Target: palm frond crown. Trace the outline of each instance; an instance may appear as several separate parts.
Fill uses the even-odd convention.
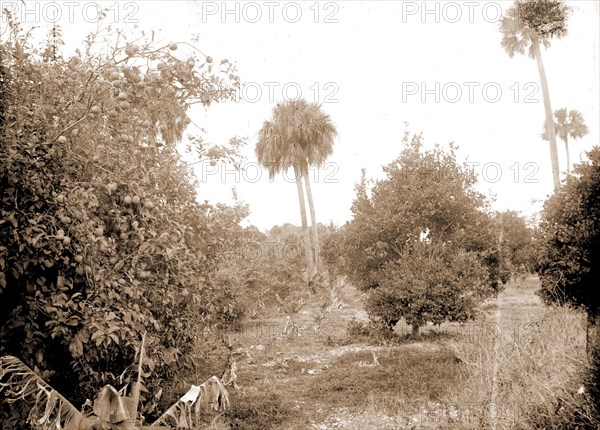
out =
[[[500,22],[500,30],[502,35],[501,45],[511,58],[517,53],[524,54],[526,49],[532,59],[534,45],[533,41],[537,39],[545,48],[549,47],[552,37],[560,38],[567,34],[567,18],[571,8],[562,0],[516,0],[513,6],[509,8]]]
[[[567,141],[568,138],[579,139],[588,134],[589,130],[584,121],[583,116],[580,111],[574,110],[569,111],[565,108],[555,110],[554,115],[555,125],[557,136],[563,141]],[[544,124],[543,131],[541,135],[544,140],[548,140],[547,124]]]
[[[265,121],[262,128],[259,132],[258,140],[255,150],[259,163],[268,169],[271,178],[276,174],[291,167],[297,168],[300,174],[305,174],[310,166],[320,167],[332,153],[334,140],[337,132],[329,116],[321,111],[321,105],[314,103],[309,103],[303,99],[281,102],[273,110],[271,120]]]

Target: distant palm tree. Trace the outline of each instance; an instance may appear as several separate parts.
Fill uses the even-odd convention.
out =
[[[304,196],[304,192],[299,169],[299,164],[293,162],[294,157],[300,157],[299,145],[295,143],[291,143],[291,139],[287,136],[292,134],[286,125],[281,122],[281,112],[282,108],[279,103],[273,110],[271,121],[265,121],[259,133],[259,138],[255,150],[259,164],[268,170],[270,179],[273,179],[276,174],[286,171],[290,167],[294,168],[295,177],[300,207],[300,211],[306,262],[306,272],[308,277],[312,270],[312,261],[308,231]]]
[[[271,121],[265,121],[262,128],[259,132],[259,137],[255,150],[259,163],[268,169],[271,179],[277,174],[292,167],[295,173],[301,216],[307,262],[307,274],[310,279],[314,274],[314,263],[319,262],[319,251],[316,219],[308,175],[309,166],[320,167],[332,152],[334,138],[337,132],[328,115],[322,112],[319,105],[315,103],[308,103],[303,99],[278,103],[272,113]],[[312,245],[308,230],[303,186],[302,181],[303,177],[305,185],[311,214],[312,228]]]
[[[567,159],[567,172],[570,173],[570,157],[568,143],[568,138],[578,139],[588,134],[588,128],[585,124],[582,114],[576,110],[567,111],[566,107],[554,111],[555,127],[558,135],[565,144]],[[544,132],[541,134],[543,139],[548,140],[548,133],[546,125],[544,125]]]
[[[328,115],[321,111],[321,106],[316,103],[308,103],[302,99],[297,101],[295,107],[298,111],[302,128],[302,132],[300,138],[300,144],[308,167],[312,166],[321,167],[326,160],[333,152],[333,141],[337,133],[336,129]],[[307,167],[304,178],[311,219],[314,254],[314,260],[318,265],[320,262],[320,249],[316,218],[309,176]]]
[[[536,59],[539,73],[543,96],[550,149],[554,187],[556,191],[560,186],[559,168],[555,126],[552,117],[552,111],[547,80],[541,55],[540,44],[548,48],[553,37],[559,38],[565,35],[567,31],[566,26],[567,16],[570,9],[562,0],[516,0],[513,6],[509,9],[501,20],[500,29],[502,36],[501,44],[511,58],[517,53],[524,54],[527,47],[530,57]]]

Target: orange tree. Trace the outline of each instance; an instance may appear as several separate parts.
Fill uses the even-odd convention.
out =
[[[596,405],[600,404],[600,301],[597,294],[600,248],[600,146],[594,146],[587,154],[588,160],[577,165],[560,189],[546,200],[538,230],[535,270],[539,276],[541,283],[539,294],[546,304],[569,305],[585,310],[587,317],[586,347],[592,366],[587,381],[589,392]]]
[[[227,248],[223,248],[223,258],[215,275],[215,281],[225,289],[233,292],[238,300],[252,317],[262,317],[268,314],[277,304],[277,295],[286,300],[295,296],[306,294],[306,285],[302,275],[304,270],[302,244],[302,228],[287,224],[281,227],[275,226],[266,234],[259,231],[254,227],[248,228],[238,234],[236,240],[227,240]]]
[[[103,384],[121,385],[117,376],[131,364],[142,333],[148,331],[147,388],[153,394],[178,371],[193,366],[188,353],[198,329],[231,319],[232,310],[241,317],[234,296],[224,296],[211,279],[223,245],[237,234],[240,220],[247,215],[244,206],[228,207],[197,203],[194,179],[175,149],[190,122],[186,112],[194,104],[205,105],[232,98],[239,81],[233,66],[226,59],[217,65],[187,44],[160,46],[147,37],[128,43],[121,32],[109,40],[98,34],[88,36],[82,49],[66,59],[59,51],[60,42],[55,36],[41,49],[34,48],[30,37],[9,15],[10,36],[0,44],[0,353],[20,357],[77,405],[95,394]],[[236,155],[236,145],[209,150],[212,158]],[[3,416],[0,420],[16,428],[15,417]]]
[[[499,230],[500,244],[502,261],[500,266],[503,270],[503,276],[508,277],[515,277],[525,275],[533,272],[534,260],[535,259],[534,238],[535,232],[532,228],[528,226],[526,218],[514,211],[508,210],[494,214],[494,220]]]
[[[366,308],[371,320],[391,329],[402,319],[413,328],[413,334],[418,334],[419,328],[429,322],[437,324],[447,321],[465,321],[474,316],[475,306],[498,287],[497,258],[488,258],[497,252],[497,246],[487,208],[485,196],[475,190],[476,178],[473,172],[456,160],[456,148],[452,145],[448,151],[438,146],[431,150],[426,150],[421,136],[406,132],[402,140],[404,147],[398,158],[383,168],[387,178],[376,181],[371,187],[364,173],[356,189],[356,197],[352,206],[353,218],[331,239],[341,241],[338,245],[328,243],[324,248],[324,259],[328,264],[339,265],[341,271],[354,286],[368,293]]]
[[[587,312],[589,324],[600,325],[600,301],[596,295],[597,285],[600,231],[600,147],[595,146],[587,154],[589,160],[576,166],[572,175],[566,181],[563,187],[545,202],[540,225],[538,230],[536,271],[540,277],[542,287],[540,294],[546,303],[569,304],[583,309]]]

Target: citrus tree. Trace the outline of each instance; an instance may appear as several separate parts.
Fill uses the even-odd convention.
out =
[[[573,174],[568,176],[563,187],[545,202],[537,240],[538,250],[535,270],[539,275],[541,282],[540,295],[546,304],[569,305],[585,310],[587,315],[586,348],[592,367],[586,379],[591,398],[597,406],[600,396],[600,301],[597,294],[597,289],[600,230],[600,147],[595,146],[587,154],[589,160],[575,166]]]
[[[526,218],[514,211],[508,210],[494,214],[494,219],[500,240],[500,251],[502,276],[508,278],[522,276],[533,272],[533,267],[535,258],[534,239],[535,234],[534,229],[528,226]]]
[[[567,178],[565,186],[549,198],[545,203],[539,230],[536,270],[542,283],[541,295],[548,303],[569,304],[586,309],[590,322],[597,322],[600,312],[600,301],[595,293],[597,274],[597,262],[599,254],[598,242],[600,233],[600,148],[597,146],[587,153],[589,160],[576,166],[572,175]]]
[[[232,98],[239,81],[234,66],[225,59],[218,65],[188,43],[160,45],[149,36],[128,42],[123,32],[91,34],[77,53],[65,58],[60,52],[60,42],[55,33],[41,49],[36,48],[30,33],[25,31],[8,15],[9,37],[0,44],[0,271],[0,353],[19,357],[77,405],[105,384],[120,386],[119,376],[133,361],[135,346],[147,330],[148,391],[153,395],[177,372],[194,365],[188,353],[198,329],[229,319],[236,305],[234,298],[226,297],[212,280],[223,243],[234,238],[247,211],[243,206],[228,207],[197,203],[194,179],[176,149],[190,122],[189,108],[196,103],[205,106]],[[204,151],[215,159],[236,154],[236,145]],[[0,420],[11,428],[18,428],[14,417],[2,416]]]
[[[228,242],[228,248],[223,250],[223,260],[217,271],[218,279],[222,281],[224,286],[236,292],[236,296],[244,306],[249,316],[257,318],[266,316],[277,304],[276,299],[277,295],[286,300],[297,294],[306,294],[303,276],[304,267],[303,262],[302,232],[301,228],[287,224],[283,226],[275,226],[266,234],[259,231],[255,228],[248,228],[236,236],[237,240]]]
[[[457,162],[454,146],[447,151],[438,146],[431,150],[425,150],[421,135],[411,135],[407,132],[403,139],[404,148],[398,158],[384,168],[387,177],[371,184],[364,174],[356,189],[357,195],[352,207],[353,219],[341,230],[343,255],[340,259],[329,254],[337,248],[328,244],[328,261],[338,262],[351,282],[358,288],[369,293],[367,310],[373,320],[380,321],[392,329],[401,318],[412,326],[415,335],[426,322],[438,323],[455,320],[463,321],[473,316],[474,306],[494,290],[490,287],[496,276],[485,259],[498,250],[484,197],[474,189],[476,178],[472,171]]]

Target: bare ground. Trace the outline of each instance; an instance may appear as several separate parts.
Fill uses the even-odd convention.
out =
[[[462,385],[466,380],[467,366],[453,353],[457,342],[466,342],[492,330],[508,331],[514,334],[533,326],[545,308],[534,293],[539,285],[536,278],[531,277],[510,283],[497,299],[489,300],[481,306],[478,319],[465,325],[451,324],[422,328],[423,340],[412,340],[403,335],[410,333],[409,327],[400,325],[395,329],[404,340],[388,345],[349,342],[345,331],[351,320],[367,321],[362,296],[351,287],[345,285],[341,292],[341,305],[326,312],[318,332],[315,327],[315,317],[320,309],[317,300],[309,301],[293,319],[294,325],[286,330],[289,321],[285,314],[249,323],[244,330],[231,336],[234,347],[248,355],[238,363],[238,390],[230,390],[233,408],[237,397],[270,392],[282,399],[292,410],[284,422],[270,425],[274,429],[357,429],[478,428],[477,417],[489,416],[489,405],[495,401],[494,385],[499,381],[492,381],[491,399],[482,399],[469,406],[460,400]],[[467,415],[475,421],[465,426],[461,420]],[[447,426],[453,422],[461,422],[461,427]],[[501,408],[493,409],[492,414],[498,414]]]

